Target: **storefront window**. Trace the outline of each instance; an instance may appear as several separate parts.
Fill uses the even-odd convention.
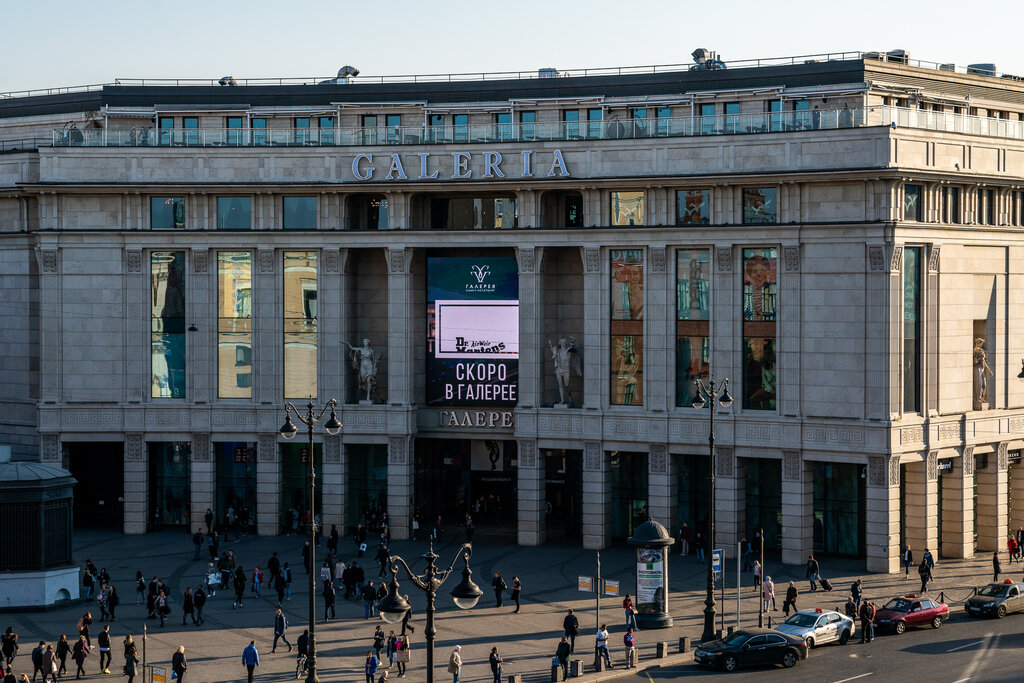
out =
[[[372,532],[375,528],[374,523],[387,508],[387,446],[383,444],[354,444],[346,446],[348,464],[346,502],[347,506],[346,520],[351,532],[358,524],[362,524]],[[431,527],[430,523],[420,519],[421,538],[425,537]]]
[[[309,443],[288,443],[279,445],[282,467],[280,510],[282,517],[281,529],[286,533],[297,529],[301,532],[306,530],[306,517],[309,507]],[[323,469],[322,444],[314,444],[315,466],[318,482],[318,489],[316,497],[316,515],[322,515],[323,499],[321,486]]]
[[[690,533],[689,554],[696,554],[697,533],[700,532],[707,540],[707,528],[709,492],[709,454],[671,456],[677,459],[677,527],[669,532],[675,535],[679,534],[683,524],[687,524]]]
[[[545,461],[546,527],[548,538],[562,536],[566,538],[577,538],[581,537],[582,515],[582,450],[542,450],[541,454]]]
[[[154,442],[148,444],[149,466],[149,499],[151,507],[149,522],[150,528],[155,531],[167,525],[182,526],[189,526],[190,494],[190,442]]]
[[[773,224],[777,222],[777,188],[743,188],[743,224]]]
[[[612,451],[606,457],[610,458],[610,476],[612,484],[611,531],[612,538],[620,540],[628,538],[639,524],[648,521],[648,454],[642,453]]]
[[[781,549],[781,460],[744,458],[744,482],[747,536],[756,555],[760,552],[757,534],[759,528],[763,530],[765,550]]]
[[[283,198],[283,229],[300,229],[313,230],[317,228],[317,198],[313,196],[294,196]]]
[[[913,413],[921,411],[920,392],[920,373],[921,359],[920,328],[921,306],[921,265],[922,249],[918,247],[905,247],[903,259],[904,280],[903,285],[903,340],[904,344],[903,363],[903,406],[904,412]]]
[[[753,410],[776,410],[776,361],[777,251],[776,247],[743,248],[743,408]]]
[[[866,491],[863,465],[853,464],[815,462],[813,468],[813,490],[814,508],[813,533],[814,551],[827,554],[863,558],[865,551],[865,541]]]
[[[217,197],[217,229],[251,229],[252,225],[251,210],[251,197]]]
[[[255,523],[256,501],[256,452],[257,444],[253,442],[221,442],[214,445],[216,456],[216,505],[214,510],[217,520],[225,524],[229,509],[233,512],[240,531]]]
[[[921,200],[921,186],[914,184],[904,184],[904,220],[909,221],[920,221],[922,213]]]
[[[702,225],[710,223],[710,189],[689,189],[676,191],[677,210],[676,225]]]
[[[645,224],[645,193],[641,191],[615,191],[610,193],[611,221],[612,226],[633,226]]]
[[[644,251],[637,249],[611,249],[610,254],[611,277],[610,281],[611,293],[611,384],[610,393],[612,405],[643,405],[643,364]]]
[[[516,227],[518,216],[516,198],[510,197],[429,197],[430,229],[500,229]]]
[[[156,229],[172,229],[185,227],[185,197],[151,197],[151,228]]]
[[[284,268],[284,389],[286,398],[317,397],[317,354],[318,254],[314,251],[283,252]]]
[[[694,383],[695,379],[707,380],[709,376],[710,344],[709,322],[710,268],[710,249],[679,249],[676,253],[676,406],[690,407],[695,396]]]
[[[218,396],[222,398],[251,398],[252,392],[252,252],[218,252]]]
[[[185,253],[181,251],[161,252],[151,252],[151,398],[184,398],[186,386],[186,340]]]

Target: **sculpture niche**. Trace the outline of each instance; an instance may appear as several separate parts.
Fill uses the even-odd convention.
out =
[[[980,337],[975,339],[973,351],[974,376],[973,389],[973,410],[988,410],[988,378],[994,375],[987,362],[987,353],[984,348],[986,339]]]
[[[570,388],[570,375],[573,370],[578,376],[582,376],[581,359],[581,351],[576,347],[575,337],[571,336],[567,338],[559,338],[557,345],[552,345],[549,338],[548,343],[551,353],[560,398],[559,403],[555,404],[554,408],[565,408],[570,407],[572,400]]]
[[[360,389],[365,391],[365,399],[361,399],[359,403],[363,405],[372,404],[371,394],[376,386],[376,379],[380,361],[383,356],[383,352],[377,352],[371,345],[369,339],[363,338],[361,347],[356,347],[343,341],[350,350],[349,356],[352,367],[358,372],[358,380]]]

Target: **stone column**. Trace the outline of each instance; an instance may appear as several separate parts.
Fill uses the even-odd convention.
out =
[[[1016,463],[1008,468],[1008,475],[1011,506],[1008,512],[1008,534],[1013,534],[1024,526],[1024,463]]]
[[[518,398],[520,408],[533,408],[541,405],[543,400],[543,386],[542,376],[547,347],[544,337],[544,293],[542,267],[543,247],[521,247],[516,250],[519,269],[519,327],[519,375]]]
[[[906,538],[917,558],[921,557],[926,549],[935,553],[938,546],[938,496],[937,451],[928,451],[923,461],[906,463],[906,485],[905,520]]]
[[[781,493],[782,535],[782,563],[790,565],[801,565],[805,563],[807,556],[813,553],[813,468],[811,463],[803,460],[799,451],[783,451]]]
[[[886,339],[890,334],[889,307],[890,295],[885,246],[881,244],[869,244],[867,248],[867,270],[865,274],[865,336],[869,339]],[[867,418],[877,420],[890,418],[890,393],[889,382],[891,366],[888,354],[898,341],[892,341],[888,349],[882,344],[869,345],[865,347],[864,379],[864,411]]]
[[[584,322],[583,345],[584,352],[583,405],[586,409],[599,410],[603,404],[608,379],[604,371],[607,363],[607,352],[608,342],[603,332],[603,322],[605,310],[602,304],[603,298],[601,249],[597,247],[585,247],[580,250],[583,259],[584,303]]]
[[[598,441],[586,441],[584,445],[582,481],[583,495],[582,520],[583,548],[599,550],[607,546],[610,540],[611,526],[611,517],[610,510],[612,498],[612,491],[610,475],[610,459],[603,449],[603,444]]]
[[[387,508],[391,522],[392,538],[398,540],[406,540],[410,538],[413,509],[413,499],[415,493],[413,443],[412,436],[391,436],[388,440],[387,491]]]
[[[258,536],[277,536],[280,530],[281,520],[280,509],[281,487],[281,461],[276,433],[260,433],[258,437],[256,457],[256,491],[257,495],[256,508],[256,522]],[[299,438],[303,438],[304,426],[300,425]],[[217,515],[223,515],[224,511],[217,511]]]
[[[337,525],[339,535],[344,536],[346,532],[345,520],[346,500],[346,474],[347,459],[345,453],[345,447],[339,435],[324,434],[322,472],[318,483],[320,496],[322,496],[322,516],[321,521],[325,535],[329,535],[331,524]]]
[[[868,457],[868,479],[866,491],[866,570],[874,572],[891,573],[899,570],[900,516],[900,456],[878,456]]]
[[[645,404],[649,410],[657,412],[665,411],[674,404],[674,387],[675,373],[673,368],[675,335],[668,322],[674,318],[674,299],[668,295],[666,252],[665,245],[650,245],[649,250],[649,261],[647,272],[645,313],[646,329],[644,338],[645,372]]]
[[[732,558],[736,557],[736,545],[744,534],[745,520],[745,491],[744,470],[742,461],[736,458],[733,447],[715,446],[716,484],[716,529],[713,541],[715,546],[724,550],[726,557]]]
[[[387,248],[385,252],[388,268],[388,353],[387,402],[392,405],[410,405],[413,401],[414,374],[415,370],[414,355],[414,343],[413,286],[411,271],[413,250],[402,248]],[[393,532],[397,525],[397,519],[393,519]]]
[[[974,463],[973,446],[968,446],[963,449],[962,457],[953,460],[953,469],[941,477],[943,511],[942,515],[943,523],[942,556],[952,558],[970,558],[974,556]]]
[[[665,526],[673,536],[678,533],[677,512],[678,500],[677,459],[669,455],[667,445],[663,443],[651,443],[648,461],[648,509],[651,518]]]
[[[545,460],[538,451],[536,441],[531,439],[518,439],[518,466],[517,470],[518,492],[518,544],[526,546],[542,545],[546,538],[546,501]]]
[[[193,433],[191,437],[190,455],[191,459],[190,494],[191,508],[191,519],[193,527],[201,526],[205,530],[205,515],[208,508],[214,511],[216,519],[218,512],[215,508],[215,464],[212,458],[211,451],[210,435],[206,433]]]
[[[124,475],[123,509],[125,534],[142,534],[146,532],[149,511],[148,490],[148,460],[143,433],[126,433],[123,451]]]
[[[977,539],[979,551],[995,551],[1004,552],[1006,548],[1008,516],[1008,442],[997,444],[997,453],[989,454],[987,467],[977,470]]]

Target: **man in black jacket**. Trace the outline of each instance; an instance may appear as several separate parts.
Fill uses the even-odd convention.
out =
[[[42,674],[43,683],[46,683],[48,673],[43,670],[43,654],[45,646],[45,641],[40,641],[37,647],[31,651],[31,658],[33,669],[32,681],[34,683],[37,672]]]
[[[178,683],[184,683],[184,674],[187,670],[187,662],[184,653],[184,647],[180,645],[172,657],[171,667],[173,672],[177,674],[177,679]]]
[[[574,614],[572,609],[569,609],[568,612],[563,621],[563,628],[565,637],[569,639],[570,649],[570,653],[574,653],[574,647],[575,639],[579,632],[579,623],[578,619]]]
[[[267,562],[267,567],[270,573],[270,579],[268,582],[270,586],[275,586],[275,579],[280,573],[281,565],[280,560],[277,556],[277,552],[274,552]]]
[[[861,627],[861,636],[860,643],[866,642],[870,643],[874,637],[874,625],[873,621],[876,611],[874,604],[866,600],[862,604],[860,609]]]
[[[494,591],[496,602],[495,606],[500,608],[502,605],[502,591],[508,587],[502,578],[500,571],[496,571],[494,578],[492,581],[492,587]]]

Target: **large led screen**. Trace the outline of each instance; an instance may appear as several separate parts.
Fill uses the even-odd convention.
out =
[[[427,404],[439,406],[511,406],[517,404],[519,327],[517,262],[514,256],[455,257],[429,256],[427,260]]]

